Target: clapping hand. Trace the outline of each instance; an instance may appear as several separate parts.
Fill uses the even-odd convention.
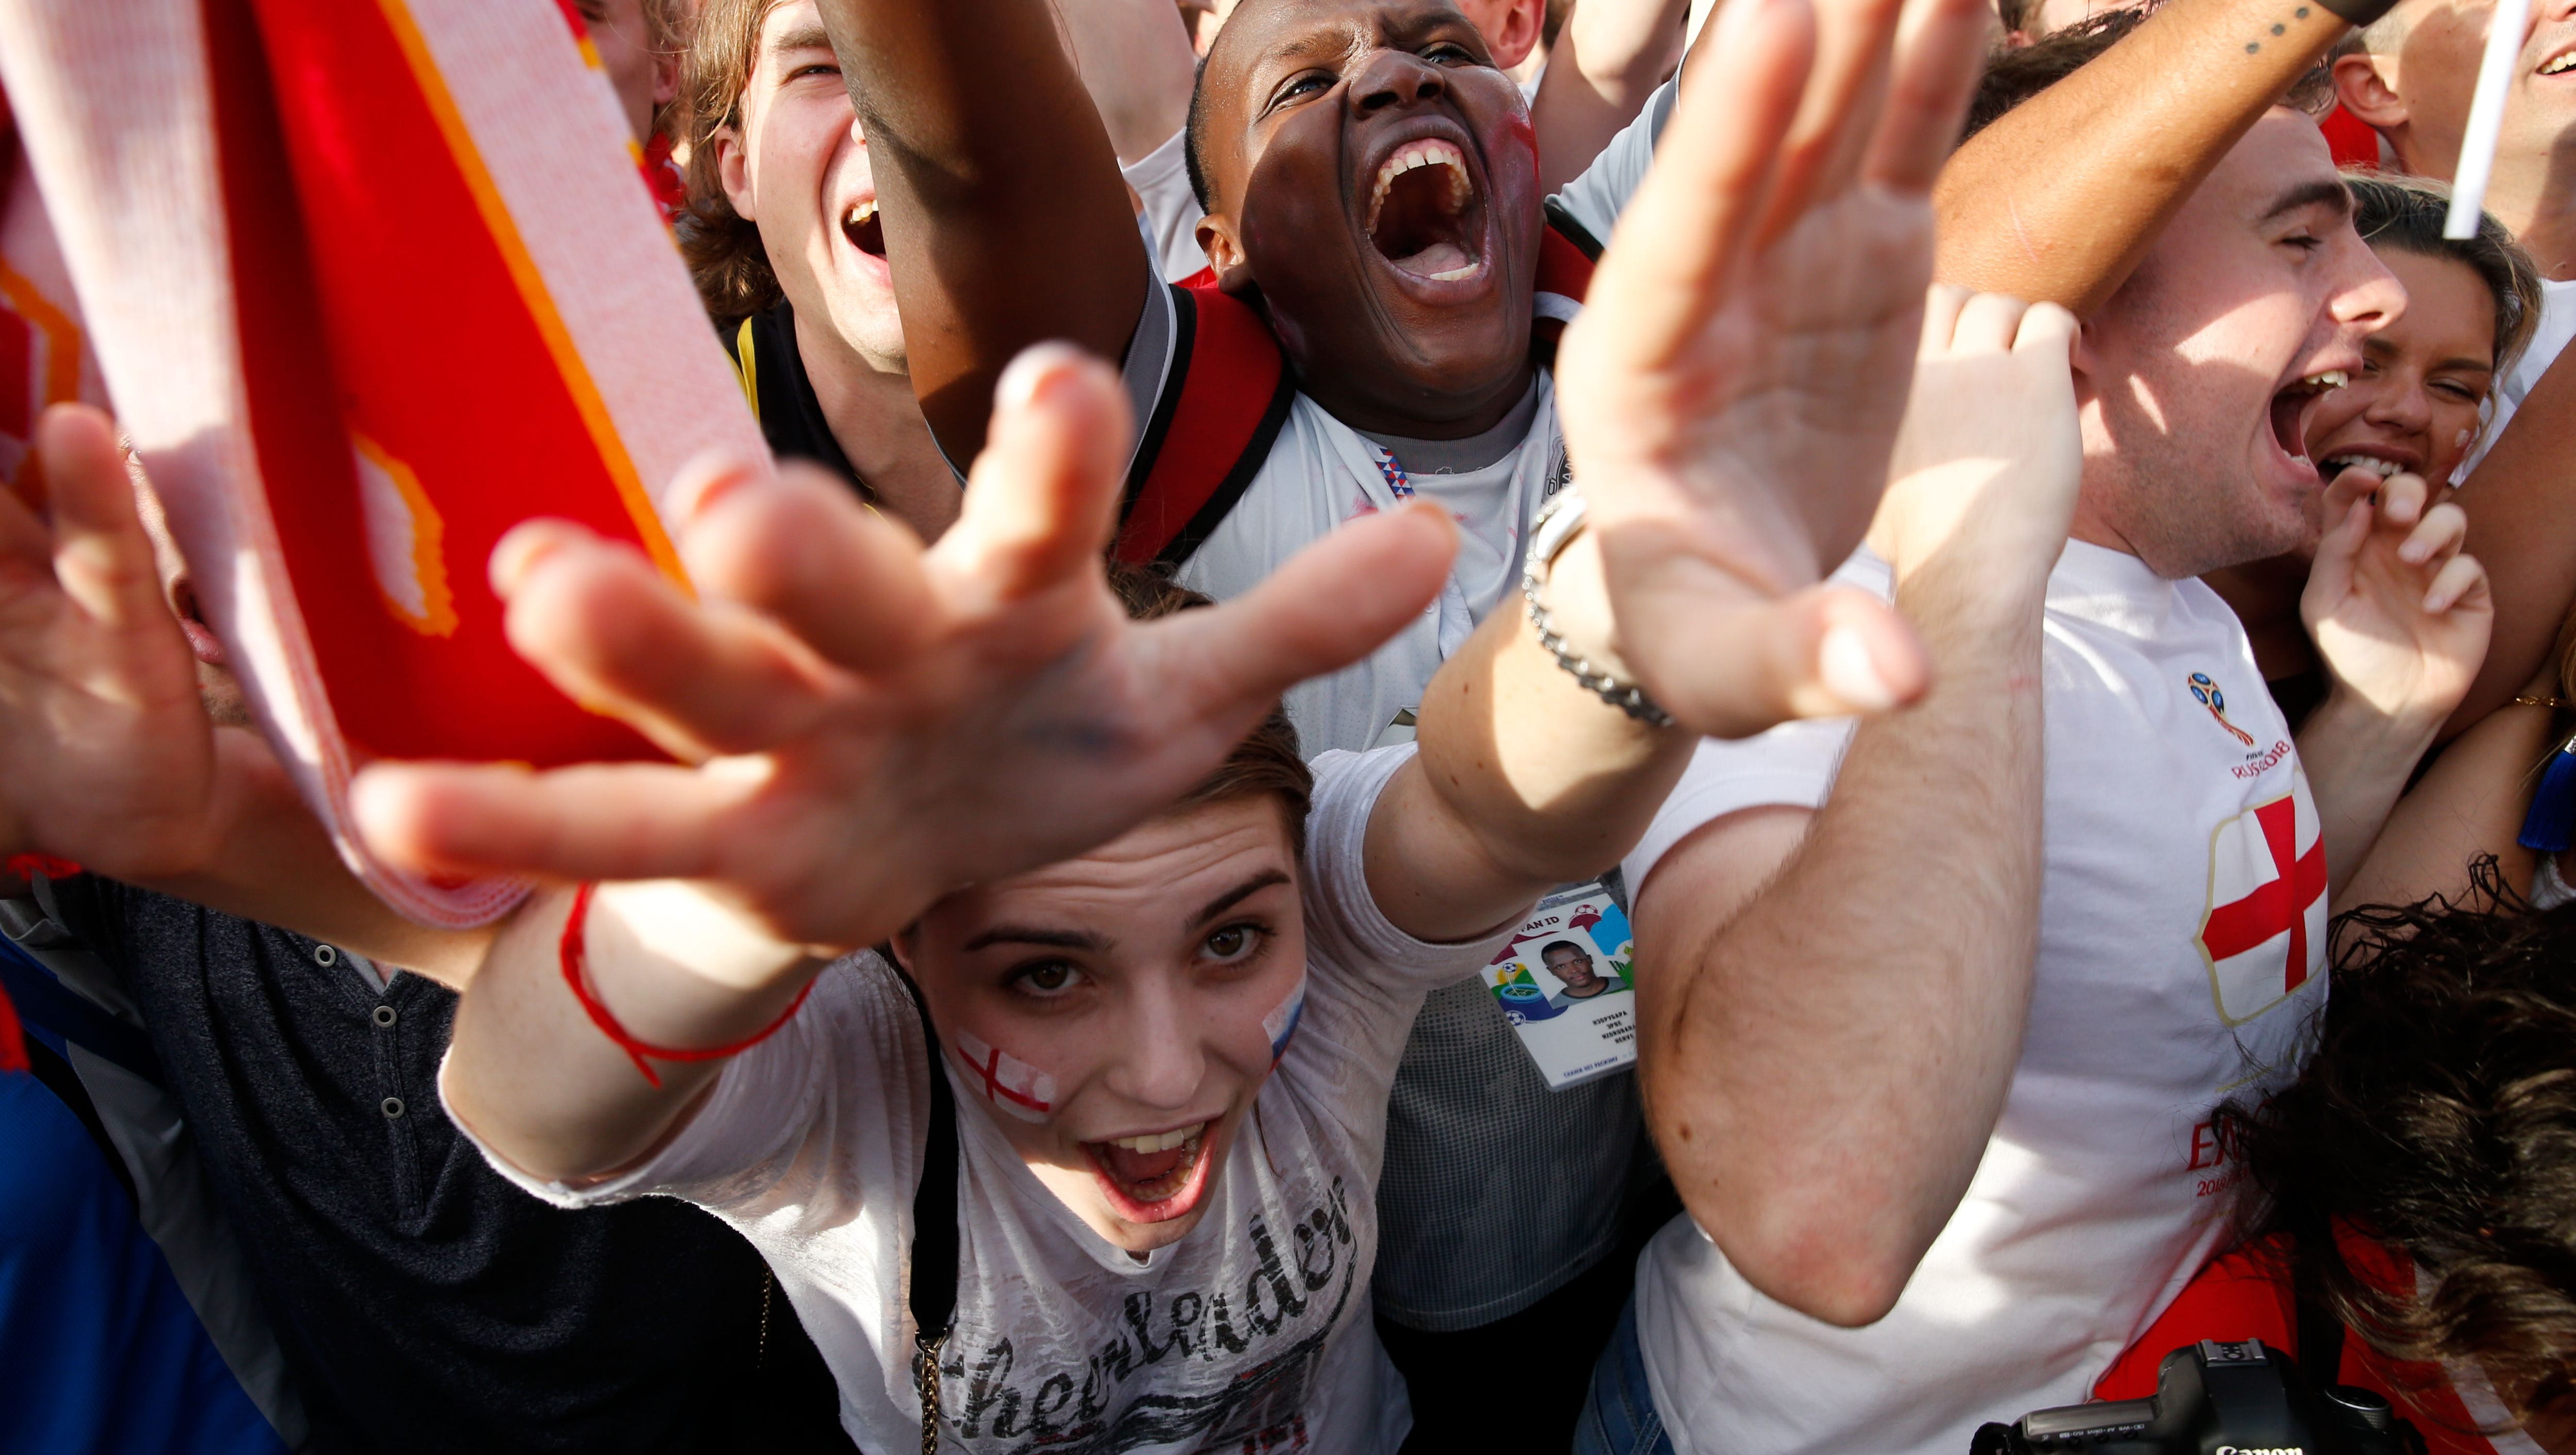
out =
[[[1006,371],[958,525],[928,550],[817,471],[791,466],[776,480],[715,469],[685,489],[674,536],[699,596],[693,601],[636,554],[563,522],[531,522],[504,539],[491,565],[514,647],[573,697],[633,724],[682,761],[677,765],[589,765],[538,773],[499,765],[376,764],[353,785],[357,823],[379,853],[426,870],[524,873],[554,880],[684,880],[778,943],[832,952],[889,937],[949,889],[1077,855],[1161,810],[1217,765],[1292,683],[1361,658],[1414,618],[1441,589],[1455,541],[1441,513],[1420,507],[1360,520],[1305,550],[1241,600],[1140,625],[1126,618],[1102,567],[1130,430],[1124,395],[1109,368],[1064,346],[1039,346]]]
[[[1790,717],[1885,709],[1919,696],[1929,679],[1922,645],[1883,602],[1817,585],[1860,542],[1881,498],[1918,343],[1933,240],[1929,195],[1975,83],[1990,13],[1978,0],[1920,0],[1901,36],[1897,0],[1730,0],[1692,66],[1656,163],[1628,210],[1560,351],[1559,394],[1576,478],[1586,493],[1608,580],[1615,661],[1684,725],[1709,734],[1744,736]]]

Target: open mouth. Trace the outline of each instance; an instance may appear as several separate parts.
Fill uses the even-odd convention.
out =
[[[2536,74],[2543,76],[2553,76],[2563,74],[2576,69],[2576,47],[2572,47],[2552,57],[2537,68]]]
[[[1164,1222],[1186,1214],[1196,1205],[1207,1183],[1207,1134],[1213,1123],[1203,1122],[1174,1130],[1082,1144],[1117,1214],[1131,1222]]]
[[[841,220],[841,227],[845,237],[861,252],[880,259],[885,256],[884,238],[876,200],[871,198],[850,205]]]
[[[2363,453],[2335,453],[2327,456],[2319,462],[2320,474],[2330,482],[2348,469],[2357,468],[2367,470],[2384,480],[2415,468],[2404,461]]]
[[[2304,377],[2276,393],[2270,404],[2270,422],[2275,441],[2286,455],[2300,464],[2307,463],[2305,440],[2306,416],[2313,402],[2327,393],[2349,383],[2349,374],[2342,370],[2328,370]]]
[[[1483,271],[1481,209],[1464,155],[1455,144],[1435,137],[1404,143],[1382,163],[1376,176],[1367,217],[1367,233],[1378,251],[1398,270],[1416,277],[1438,282],[1470,280]]]

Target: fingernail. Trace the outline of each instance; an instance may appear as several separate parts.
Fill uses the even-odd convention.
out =
[[[755,476],[755,468],[738,459],[720,454],[693,461],[680,472],[664,501],[666,512],[674,526],[684,526],[694,521],[720,499]]]
[[[496,544],[488,565],[488,578],[495,594],[505,600],[511,598],[538,563],[563,545],[561,533],[554,522],[531,521],[514,528]]]
[[[1033,403],[1049,379],[1082,359],[1082,351],[1069,343],[1051,340],[1030,346],[1014,358],[996,383],[995,408],[1020,407]]]
[[[1848,626],[1829,627],[1821,641],[1819,655],[1819,674],[1823,684],[1837,699],[1862,712],[1884,711],[1896,705],[1896,696],[1878,672],[1867,643],[1860,631]]]

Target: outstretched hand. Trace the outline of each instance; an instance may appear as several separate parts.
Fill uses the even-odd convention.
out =
[[[1975,84],[1989,13],[1979,0],[1920,0],[1900,36],[1898,0],[1730,0],[1687,79],[1655,164],[1626,213],[1560,353],[1558,390],[1572,459],[1608,569],[1617,658],[1680,723],[1710,734],[1742,736],[1791,717],[1885,709],[1919,696],[1929,679],[1921,644],[1883,602],[1817,584],[1859,544],[1882,494],[1917,346],[1933,245],[1929,194]]]
[[[1161,810],[1216,766],[1293,683],[1359,659],[1415,617],[1439,592],[1455,543],[1436,509],[1366,517],[1302,552],[1241,600],[1140,625],[1126,618],[1102,567],[1130,428],[1124,396],[1107,367],[1059,344],[1030,349],[1006,371],[958,525],[929,550],[817,471],[792,466],[777,480],[711,470],[686,493],[674,534],[700,598],[693,601],[636,554],[563,522],[532,522],[503,539],[491,566],[514,647],[571,696],[638,727],[687,765],[589,765],[538,773],[499,765],[373,765],[353,785],[357,823],[379,853],[426,870],[524,873],[557,880],[690,880],[782,942],[835,951],[888,937],[948,890],[1078,854]]]
[[[2331,483],[2324,496],[2324,531],[2301,602],[2301,615],[2338,692],[2358,699],[2379,715],[2430,732],[2458,706],[2483,662],[2495,613],[2485,570],[2475,558],[2462,554],[2468,519],[2457,503],[2432,504],[2425,479],[2407,472],[2383,480],[2368,469],[2353,466]]]
[[[125,879],[150,879],[193,873],[217,850],[231,768],[269,762],[265,745],[248,731],[216,732],[202,704],[194,657],[164,597],[152,545],[138,517],[135,489],[108,418],[89,406],[62,404],[41,417],[35,442],[41,469],[22,476],[22,487],[42,475],[42,502],[0,489],[0,763],[0,853],[36,852],[70,860]]]

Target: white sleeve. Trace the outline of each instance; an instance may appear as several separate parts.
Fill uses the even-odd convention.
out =
[[[861,953],[826,968],[796,1015],[774,1035],[727,1063],[685,1127],[642,1162],[610,1179],[578,1186],[529,1176],[498,1154],[447,1104],[449,1117],[499,1175],[540,1199],[559,1207],[580,1208],[660,1193],[721,1210],[798,1206],[806,1219],[830,1223],[857,1213],[859,1200],[909,1199],[917,1178],[927,1092],[927,1056],[908,998],[874,954]],[[440,1080],[442,1103],[447,1103],[443,1065]]]
[[[1651,167],[1660,136],[1675,107],[1678,91],[1678,76],[1658,88],[1635,119],[1606,145],[1590,166],[1550,200],[1561,212],[1589,233],[1593,244],[1606,246],[1623,211]]]
[[[1186,162],[1186,131],[1178,132],[1150,154],[1131,165],[1122,164],[1122,175],[1141,200],[1144,229],[1165,281],[1179,282],[1207,268],[1209,262],[1195,239],[1195,228],[1203,213],[1189,179]]]
[[[1397,995],[1415,995],[1473,973],[1490,961],[1522,920],[1515,914],[1491,933],[1461,944],[1434,944],[1411,937],[1387,919],[1368,888],[1365,866],[1365,842],[1370,818],[1383,787],[1416,752],[1416,744],[1408,743],[1363,752],[1331,751],[1313,762],[1315,781],[1307,823],[1305,916],[1310,939],[1309,962],[1347,967],[1361,979]]]
[[[1665,853],[1699,828],[1733,812],[1764,806],[1822,807],[1856,725],[1852,718],[1797,721],[1742,741],[1704,739],[1698,744],[1691,763],[1656,815],[1639,844],[1621,865],[1632,904]]]

